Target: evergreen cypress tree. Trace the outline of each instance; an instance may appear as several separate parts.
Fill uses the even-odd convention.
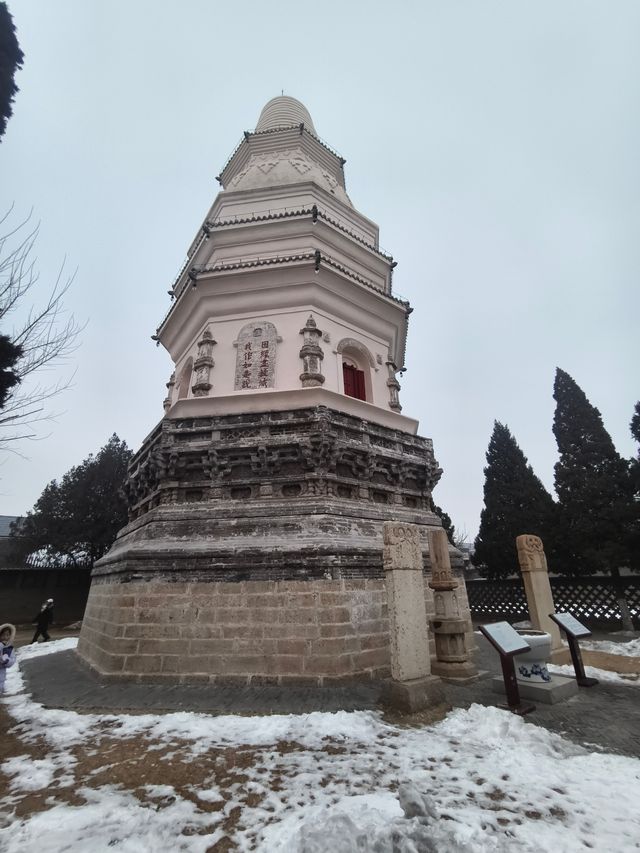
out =
[[[557,368],[554,386],[555,412],[553,430],[557,442],[560,458],[555,467],[555,486],[560,506],[561,535],[558,544],[564,571],[570,574],[591,574],[597,570],[617,575],[619,566],[629,565],[631,561],[630,549],[633,520],[635,512],[632,478],[628,462],[621,458],[604,426],[599,411],[590,403],[582,390],[567,373]]]
[[[7,122],[12,114],[12,105],[14,97],[18,90],[14,80],[16,70],[22,67],[24,56],[19,46],[12,17],[5,2],[0,2],[0,138],[4,135]]]
[[[637,458],[633,459],[630,464],[631,470],[632,486],[634,495],[634,509],[630,542],[630,566],[636,571],[640,570],[640,401],[637,402],[634,410],[634,414],[630,423],[630,430],[634,438],[638,443]]]
[[[439,516],[442,522],[442,525],[447,535],[448,540],[450,544],[455,545],[454,536],[455,538],[455,527],[450,516],[440,507],[434,503],[433,498],[430,498],[430,510]]]
[[[484,506],[481,515],[479,534],[476,539],[474,562],[488,578],[503,578],[519,570],[515,540],[517,536],[525,533],[539,536],[543,541],[548,556],[553,550],[553,529],[555,506],[554,501],[532,469],[507,426],[496,421],[486,456],[488,465],[485,469]]]
[[[638,459],[640,459],[640,401],[635,404],[634,414],[630,423],[630,430],[634,439],[638,442],[639,446],[638,451]]]

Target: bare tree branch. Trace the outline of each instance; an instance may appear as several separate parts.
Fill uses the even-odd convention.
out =
[[[0,235],[0,320],[2,331],[22,352],[11,369],[18,381],[8,392],[0,412],[0,447],[5,448],[9,443],[38,437],[34,427],[38,423],[55,418],[56,414],[48,410],[48,402],[70,387],[73,377],[31,387],[25,382],[28,378],[64,363],[79,346],[79,337],[86,324],[81,325],[65,310],[64,301],[76,275],[66,275],[64,260],[53,284],[42,301],[39,293],[42,289],[37,265],[36,244],[40,225],[30,228],[31,213],[14,228],[9,227],[12,208],[0,220],[0,230],[5,228],[5,233]],[[23,319],[10,330],[5,326],[12,313],[23,313]]]

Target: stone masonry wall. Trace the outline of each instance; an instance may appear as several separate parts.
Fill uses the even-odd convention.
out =
[[[169,583],[164,581],[121,583],[93,581],[77,652],[100,673],[139,680],[198,681],[229,683],[309,683],[321,685],[349,679],[377,679],[387,677],[390,671],[389,625],[384,581],[376,579],[353,580],[275,581]],[[433,616],[433,600],[425,582],[428,619]]]

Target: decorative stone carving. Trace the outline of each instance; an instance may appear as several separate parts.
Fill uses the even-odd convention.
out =
[[[163,404],[164,411],[167,412],[172,404],[173,391],[175,384],[175,372],[172,372],[168,382],[166,383],[167,391],[167,397],[164,399]]]
[[[447,535],[441,528],[428,530],[429,551],[432,575],[429,585],[434,591],[435,618],[432,622],[435,636],[436,658],[432,665],[432,671],[446,678],[465,680],[477,676],[477,670],[470,661],[466,646],[465,635],[468,626],[466,620],[460,618],[460,610],[456,590],[460,584],[452,574]]]
[[[516,543],[520,569],[522,573],[538,571],[543,572],[548,572],[547,562],[542,541],[539,537],[529,534],[517,536]]]
[[[402,462],[398,457],[400,451],[397,431],[321,407],[298,411],[295,416],[248,413],[242,416],[164,420],[162,427],[142,449],[131,466],[126,490],[132,519],[143,515],[172,490],[196,487],[203,489],[203,500],[216,502],[216,494],[210,490],[224,483],[237,488],[250,487],[250,494],[257,494],[257,485],[268,481],[273,487],[272,494],[279,494],[283,483],[315,481],[314,494],[331,492],[338,495],[371,503],[403,504],[418,510],[428,510],[432,484],[437,481],[440,470],[434,457],[431,442],[417,436],[404,436],[401,445]],[[148,479],[146,462],[152,456],[157,473],[153,480]]]
[[[242,390],[274,387],[275,378],[276,354],[278,338],[276,328],[272,323],[265,321],[254,321],[243,326],[234,344],[237,348],[235,380],[235,390]]]
[[[419,529],[416,525],[403,524],[390,522],[384,522],[384,544],[383,559],[385,571],[408,569],[413,570],[419,568],[422,572],[422,558]]]
[[[207,396],[212,386],[209,380],[210,376],[210,372],[214,365],[214,361],[212,357],[212,349],[216,342],[207,328],[198,344],[198,354],[194,364],[195,377],[195,381],[192,387],[192,391],[195,397],[200,397]]]
[[[374,357],[366,346],[356,339],[352,338],[343,338],[338,344],[335,351],[336,353],[341,354],[346,350],[352,350],[360,354],[365,357],[371,367],[375,368],[376,363]]]
[[[303,345],[299,354],[303,362],[303,371],[300,377],[303,387],[316,387],[322,385],[325,380],[321,370],[324,354],[319,342],[323,334],[317,327],[316,323],[311,315],[310,315],[300,333],[303,337]]]
[[[563,647],[559,627],[549,618],[549,614],[555,612],[555,608],[547,570],[547,562],[542,541],[538,536],[527,534],[516,537],[517,553],[528,605],[531,622],[534,628],[552,635],[552,661],[559,658]]]
[[[396,377],[396,364],[390,360],[385,363],[388,370],[388,374],[387,385],[389,389],[390,400],[389,405],[390,408],[397,411],[401,411],[402,407],[399,400],[399,395],[400,385]]]

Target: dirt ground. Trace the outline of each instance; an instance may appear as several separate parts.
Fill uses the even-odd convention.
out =
[[[157,796],[150,796],[147,786],[170,785],[175,789],[177,795],[191,801],[200,812],[219,813],[230,799],[240,804],[231,810],[221,826],[226,835],[209,849],[206,853],[220,853],[237,848],[230,837],[238,823],[243,808],[259,806],[260,796],[243,789],[248,777],[243,771],[256,763],[256,750],[249,747],[211,749],[194,760],[187,745],[174,741],[167,745],[145,738],[110,738],[106,732],[92,748],[88,749],[85,743],[68,751],[77,762],[73,769],[74,781],[72,786],[57,786],[55,779],[48,788],[36,792],[18,791],[11,795],[11,808],[15,817],[27,817],[52,807],[53,801],[81,807],[87,800],[75,792],[82,788],[99,788],[106,785],[120,787],[131,792],[141,803],[152,802],[156,808],[164,804]],[[0,730],[4,733],[0,740],[0,767],[9,757],[28,756],[34,760],[44,759],[52,750],[42,739],[22,739],[20,728],[0,705]],[[211,803],[198,798],[196,792],[213,785],[220,789],[223,799]],[[282,753],[305,749],[297,743],[280,742],[274,748]],[[0,769],[0,791],[10,791],[10,777]],[[212,833],[220,827],[217,818],[208,826],[203,826],[197,831],[203,834]],[[63,776],[64,770],[60,770],[55,777]]]

